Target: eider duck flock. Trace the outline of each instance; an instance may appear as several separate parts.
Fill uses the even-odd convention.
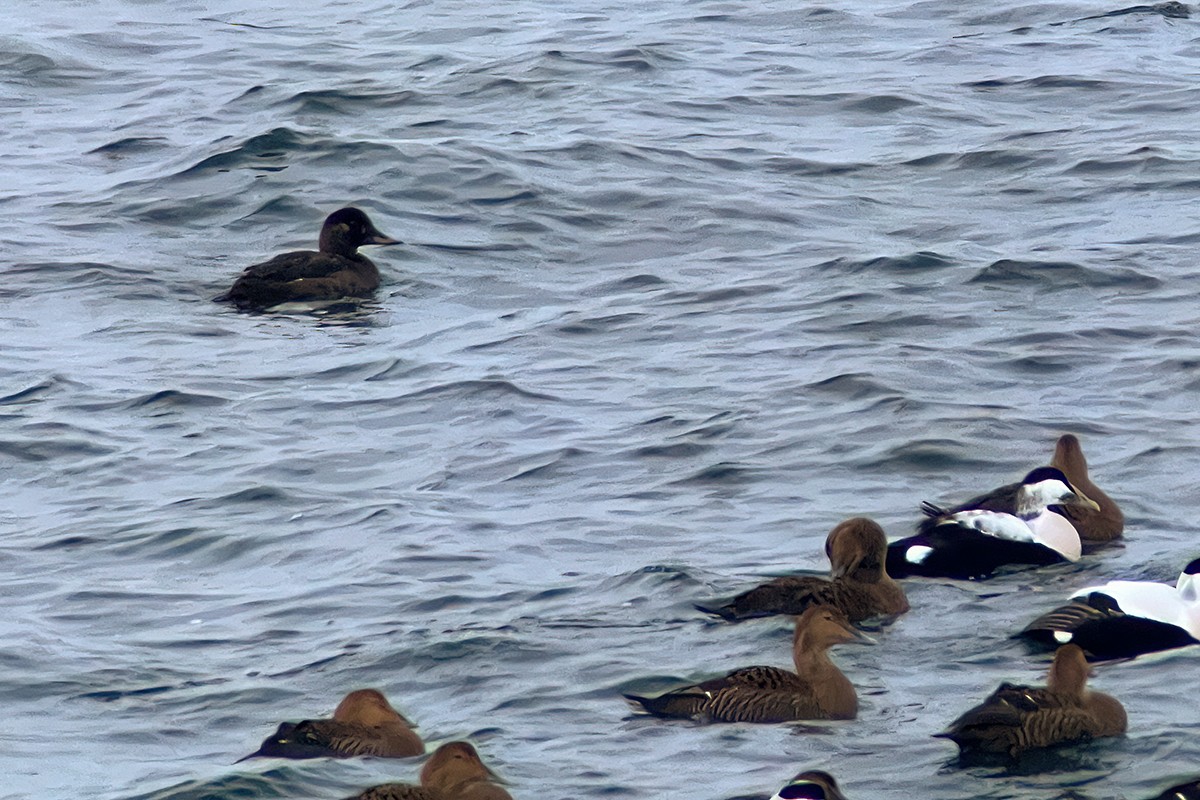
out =
[[[791,669],[778,666],[750,666],[654,696],[626,693],[624,698],[638,713],[710,723],[785,723],[803,720],[853,720],[859,711],[853,676],[847,677],[828,656],[831,647],[868,638],[856,627],[866,621],[887,624],[911,609],[898,579],[921,577],[979,581],[1039,566],[1080,560],[1088,550],[1121,537],[1125,520],[1117,504],[1093,482],[1078,438],[1067,433],[1059,438],[1052,458],[1017,481],[949,507],[923,502],[914,534],[889,543],[882,528],[872,520],[855,516],[836,525],[825,540],[830,577],[786,576],[749,589],[728,600],[701,600],[697,611],[731,622],[778,615],[795,616]],[[963,710],[939,735],[959,747],[958,759],[1016,761],[1026,753],[1125,734],[1128,720],[1119,699],[1087,687],[1090,665],[1200,643],[1200,560],[1192,553],[1174,584],[1123,580],[1081,588],[1013,634],[1054,652],[1044,688],[1003,683],[977,705]],[[230,302],[240,310],[262,311],[286,304],[369,297],[380,285],[379,269],[357,251],[360,246],[400,244],[379,231],[361,209],[343,208],[324,220],[317,251],[292,251],[246,269],[217,301]],[[345,696],[330,718],[285,722],[245,758],[412,758],[424,755],[427,747],[410,722],[376,689],[356,689]],[[421,767],[417,783],[390,783],[362,790],[357,800],[513,800],[468,741],[452,741],[439,746]],[[812,769],[798,773],[770,799],[846,800],[833,775]],[[1156,800],[1200,800],[1200,779],[1165,789]]]

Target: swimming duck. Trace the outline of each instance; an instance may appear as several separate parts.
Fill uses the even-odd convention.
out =
[[[420,785],[393,783],[373,787],[348,800],[512,800],[511,795],[495,782],[496,776],[483,763],[474,747],[467,742],[457,741],[445,744],[437,749],[423,767],[420,774]]]
[[[405,758],[425,753],[424,744],[407,719],[393,709],[381,692],[373,689],[362,689],[351,692],[339,703],[331,719],[304,720],[298,723],[281,723],[274,734],[265,740],[259,750],[238,761],[256,757],[304,758],[371,756],[394,758]]]
[[[294,251],[279,255],[268,261],[250,266],[237,278],[229,291],[215,299],[230,302],[242,309],[264,309],[287,302],[323,300],[368,296],[378,288],[381,276],[374,263],[356,251],[362,245],[387,245],[400,243],[377,230],[364,212],[348,206],[331,214],[325,220],[320,233],[318,251]]]
[[[1098,511],[1099,506],[1071,483],[1062,471],[1054,467],[1040,467],[1027,474],[1020,483],[1007,485],[951,509],[946,509],[927,503],[922,506],[928,518],[920,523],[916,535],[891,543],[888,548],[886,567],[891,576],[901,578],[915,575],[966,579],[987,577],[998,567],[1009,564],[1039,565],[1078,560],[1081,554],[1081,539],[1070,521],[1054,509],[1065,506],[1084,506]]]
[[[1094,659],[1101,660],[1131,657],[1146,653],[1200,643],[1200,558],[1186,565],[1174,586],[1160,583],[1120,580],[1082,589],[1074,593],[1069,603],[1037,618],[1018,634],[1041,644],[1056,646],[1070,642],[1079,646]]]
[[[824,771],[815,770],[799,773],[770,800],[846,800],[832,776]]]
[[[1057,650],[1045,689],[1004,683],[981,704],[969,710],[956,720],[947,731],[936,736],[952,739],[958,745],[963,756],[982,753],[1006,755],[1013,758],[1030,749],[1073,743],[1122,734],[1126,729],[1126,714],[1121,704],[1112,696],[1086,690],[1088,665],[1082,649],[1070,643]]]
[[[882,528],[870,519],[858,517],[842,521],[828,535],[824,546],[831,565],[831,579],[809,576],[792,576],[780,577],[741,594],[725,605],[717,607],[695,606],[700,610],[732,621],[775,614],[800,614],[811,605],[823,604],[839,608],[853,624],[879,615],[898,615],[910,609],[902,588],[889,576],[885,567],[887,540]]]
[[[852,684],[829,659],[827,651],[831,645],[865,638],[854,629],[841,611],[829,606],[811,606],[797,619],[792,649],[795,672],[771,666],[753,666],[735,670],[722,677],[674,690],[654,698],[625,694],[626,698],[656,716],[688,718],[709,722],[739,722],[772,723],[818,719],[853,719],[857,713],[857,698]]]
[[[1192,781],[1174,786],[1165,790],[1153,800],[1200,800],[1200,778]]]
[[[1070,505],[1061,507],[1060,512],[1069,519],[1078,532],[1082,541],[1086,543],[1104,543],[1120,537],[1123,531],[1123,514],[1115,502],[1090,480],[1087,463],[1077,436],[1066,434],[1059,438],[1050,465],[1062,471],[1073,485],[1099,506],[1099,510],[1083,505]]]

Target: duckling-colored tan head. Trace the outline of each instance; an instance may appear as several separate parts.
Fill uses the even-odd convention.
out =
[[[848,575],[864,582],[876,582],[882,577],[886,558],[887,540],[883,529],[873,520],[863,517],[856,517],[845,520],[834,527],[827,537],[825,549],[831,564],[831,575],[834,579]]]
[[[474,747],[469,742],[455,741],[443,745],[436,750],[423,767],[420,774],[421,785],[447,790],[468,782],[494,780],[495,776],[483,763]]]
[[[363,689],[353,691],[346,695],[334,711],[333,718],[337,722],[354,723],[372,727],[398,723],[411,724],[391,706],[382,693],[374,689]]]

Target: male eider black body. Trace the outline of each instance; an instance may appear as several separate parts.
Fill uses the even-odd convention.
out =
[[[1069,603],[1038,617],[1018,635],[1052,648],[1069,642],[1080,646],[1091,660],[1102,660],[1133,657],[1155,651],[1200,644],[1200,559],[1195,559],[1186,566],[1175,585],[1148,582],[1119,580],[1081,589],[1073,594]]]
[[[231,289],[216,300],[231,302],[240,309],[259,310],[290,302],[310,302],[351,297],[358,298],[370,296],[380,285],[380,274],[374,263],[356,250],[361,246],[399,244],[400,242],[378,231],[364,212],[348,206],[327,216],[321,230],[318,251],[292,251],[249,267],[235,281]]]

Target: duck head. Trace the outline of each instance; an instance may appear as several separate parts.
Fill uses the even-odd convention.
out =
[[[373,689],[362,689],[353,691],[346,695],[334,711],[333,719],[340,722],[355,723],[371,727],[400,722],[407,725],[412,724],[395,710],[380,691]]]
[[[882,575],[887,549],[887,540],[883,529],[873,520],[861,516],[840,522],[828,535],[825,547],[831,566],[831,575],[834,579],[852,574],[855,579],[867,582],[877,581]]]
[[[1195,559],[1186,566],[1180,575],[1176,585],[1177,590],[1184,602],[1195,605],[1200,599],[1200,559]]]
[[[1039,467],[1026,475],[1017,492],[1017,515],[1024,517],[1034,516],[1049,506],[1054,505],[1078,506],[1098,511],[1100,506],[1073,486],[1062,471],[1053,467]]]
[[[1088,664],[1083,650],[1076,644],[1067,644],[1057,649],[1049,674],[1047,685],[1050,690],[1076,696],[1082,696],[1085,688],[1089,670]]]
[[[334,212],[327,217],[322,226],[319,242],[319,251],[348,257],[353,255],[361,245],[390,245],[403,243],[378,231],[364,212],[357,208],[347,207]]]
[[[793,652],[797,659],[802,652],[823,651],[836,644],[854,641],[867,642],[872,641],[851,625],[843,612],[833,606],[825,605],[810,606],[804,613],[797,618],[793,644]]]
[[[770,800],[845,800],[834,779],[828,772],[816,770],[799,773]]]
[[[436,750],[423,767],[420,774],[420,785],[448,790],[464,783],[476,781],[497,781],[496,776],[482,761],[474,747],[469,742],[455,741],[443,745]]]

